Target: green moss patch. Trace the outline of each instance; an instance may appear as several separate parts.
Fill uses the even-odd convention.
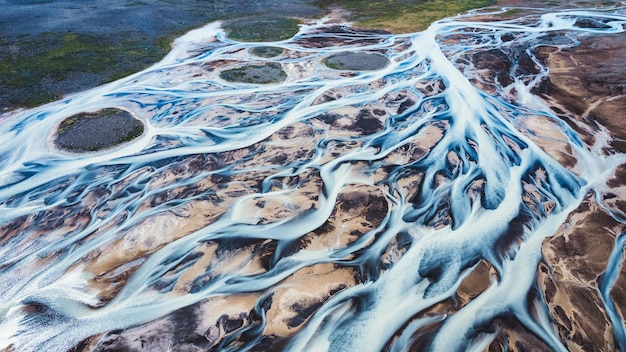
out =
[[[268,46],[259,46],[251,49],[250,52],[254,55],[265,58],[268,58],[275,57],[282,54],[283,53],[283,49],[278,47]]]
[[[253,42],[276,41],[284,40],[290,38],[297,33],[298,29],[299,20],[290,18],[257,17],[253,18],[247,17],[228,21],[223,26],[229,38],[235,40],[245,42]]]
[[[389,60],[385,56],[376,53],[354,52],[343,52],[324,58],[323,63],[327,66],[334,69],[341,70],[362,71],[377,70],[385,67],[389,64]]]
[[[287,78],[287,75],[282,68],[280,64],[274,63],[269,63],[261,65],[249,65],[237,68],[225,70],[220,73],[220,77],[226,81],[259,84],[264,84],[279,83],[283,81]]]
[[[434,21],[465,12],[471,9],[480,8],[495,4],[497,0],[417,0],[413,1],[399,0],[373,0],[369,1],[355,0],[316,0],[315,4],[322,7],[338,6],[351,12],[351,20],[356,21],[357,27],[383,29],[397,33],[403,33],[421,31],[427,28]]]
[[[113,147],[132,140],[140,136],[144,130],[144,126],[142,122],[134,117],[128,111],[112,108],[108,108],[92,112],[86,112],[77,114],[69,117],[61,122],[56,132],[56,136],[54,142],[58,148],[73,152],[83,152],[96,151]]]
[[[58,99],[62,95],[117,79],[139,71],[161,59],[169,50],[169,44],[164,43],[167,39],[159,38],[153,41],[143,38],[128,40],[121,33],[118,37],[105,39],[91,35],[68,33],[62,34],[46,33],[34,37],[20,38],[0,38],[0,90],[8,93],[0,99],[0,107],[19,106],[31,107]],[[67,80],[74,83],[68,85]]]

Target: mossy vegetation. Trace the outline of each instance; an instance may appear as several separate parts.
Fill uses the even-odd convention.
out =
[[[134,117],[128,112],[124,110],[113,108],[107,108],[96,111],[80,113],[69,117],[64,120],[59,124],[54,141],[55,144],[58,148],[73,152],[83,152],[96,151],[113,147],[128,142],[140,136],[144,131],[144,126],[142,122]]]
[[[254,55],[265,58],[270,58],[275,57],[282,54],[284,50],[282,48],[270,46],[258,46],[251,49],[250,52]]]
[[[382,69],[389,64],[389,60],[384,56],[377,53],[355,52],[346,51],[326,57],[323,61],[325,65],[333,69],[342,70],[365,71]]]
[[[0,110],[18,107],[32,107],[60,99],[64,95],[116,80],[142,70],[160,60],[170,51],[173,40],[196,26],[190,26],[173,31],[167,35],[154,38],[142,37],[134,34],[117,33],[110,35],[97,36],[77,33],[44,33],[36,36],[0,37],[0,93]],[[260,17],[242,19],[230,19],[225,26],[233,39],[252,42],[265,41],[276,41],[289,38],[297,32],[299,20],[286,18]],[[263,57],[272,57],[282,54],[282,49],[274,47],[254,50],[253,54]]]
[[[220,77],[226,81],[257,84],[264,84],[279,83],[283,81],[287,78],[287,75],[279,63],[268,63],[261,65],[248,65],[236,68],[225,70],[220,73]]]
[[[61,34],[45,33],[34,37],[20,38],[0,38],[0,89],[9,93],[0,100],[0,108],[11,106],[20,106],[31,107],[55,100],[64,94],[83,89],[78,77],[77,87],[73,89],[64,82],[68,76],[75,81],[77,76],[88,77],[90,85],[96,85],[112,81],[138,71],[160,60],[170,49],[168,38],[158,38],[152,42],[144,39],[128,40],[122,35],[105,39],[91,35],[70,33]]]
[[[0,34],[0,112],[21,107],[31,107],[56,100],[67,94],[82,91],[129,75],[142,70],[160,60],[169,52],[171,42],[182,34],[216,20],[223,20],[237,28],[233,34],[242,40],[257,41],[287,39],[297,32],[299,21],[285,16],[308,18],[321,16],[322,10],[308,4],[313,0],[286,2],[278,0],[265,0],[255,1],[253,6],[243,6],[231,1],[196,1],[178,2],[171,0],[155,1],[129,0],[120,5],[116,2],[97,2],[87,5],[78,4],[60,5],[59,1],[43,0],[19,0],[10,3],[51,5],[49,13],[53,13],[58,6],[65,6],[77,11],[81,8],[90,12],[102,12],[104,25],[112,24],[113,30],[97,30],[98,25],[91,28],[87,20],[68,21],[65,27],[55,21],[41,20],[39,16],[32,18],[32,23],[22,24],[24,16],[6,17],[5,25],[12,28],[11,33],[32,33],[21,35]],[[132,21],[153,12],[172,12],[168,21],[146,25],[145,21]],[[130,11],[117,12],[121,6]],[[116,13],[120,16],[119,20],[111,14]],[[42,33],[38,30],[55,32]],[[235,20],[246,16],[242,21]],[[170,11],[174,5],[176,11]]]
[[[314,2],[319,6],[326,8],[333,6],[338,6],[351,12],[351,20],[356,21],[356,27],[378,29],[382,29],[396,33],[402,33],[420,31],[424,30],[434,21],[468,11],[472,9],[484,7],[495,4],[497,0],[418,0],[414,1],[398,0],[374,0],[370,1],[352,0],[318,0]]]
[[[490,16],[490,18],[497,20],[508,20],[517,18],[535,13],[537,11],[531,8],[513,8],[511,9],[507,9],[507,10]]]
[[[245,42],[253,42],[276,41],[284,40],[290,38],[297,33],[300,22],[298,19],[279,17],[246,17],[232,20],[225,22],[223,26],[229,38],[235,40]]]

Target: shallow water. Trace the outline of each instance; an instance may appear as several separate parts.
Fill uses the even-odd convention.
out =
[[[402,36],[359,31],[319,21],[304,25],[292,39],[270,44],[285,49],[282,55],[272,58],[254,57],[249,49],[269,43],[242,43],[228,40],[216,22],[179,38],[167,58],[143,72],[44,106],[0,116],[0,220],[2,224],[0,275],[0,342],[21,351],[67,350],[90,336],[139,326],[187,307],[206,309],[202,318],[195,312],[195,330],[206,330],[201,347],[222,350],[255,350],[271,335],[284,350],[347,351],[409,350],[422,327],[438,323],[428,346],[433,350],[479,350],[489,345],[497,332],[482,328],[501,316],[513,316],[551,350],[567,350],[550,320],[545,300],[535,293],[543,239],[553,235],[590,192],[600,193],[615,167],[626,162],[625,154],[601,152],[611,137],[601,129],[596,130],[596,145],[585,145],[582,137],[530,91],[549,72],[529,49],[532,69],[511,68],[512,82],[485,82],[481,72],[464,60],[470,52],[502,47],[575,46],[577,33],[623,33],[626,15],[606,12],[574,11],[530,16],[511,21],[473,22],[460,17],[438,21],[426,31]],[[54,150],[51,141],[56,125],[73,114],[109,107],[124,107],[146,123],[144,135],[111,151],[77,155]],[[255,85],[222,81],[218,72],[245,63],[279,62],[289,77],[281,84]],[[382,53],[391,61],[384,69],[362,72],[336,71],[323,65],[323,58],[345,50]],[[450,314],[425,314],[434,306],[454,297],[459,286],[483,262],[489,263],[492,273],[482,292]],[[624,324],[608,293],[618,276],[624,235],[620,236],[600,288],[616,341],[624,341]],[[241,304],[242,324],[231,331],[208,329],[223,314],[237,317],[235,299],[250,300]],[[565,166],[537,144],[538,139],[566,148],[577,162]],[[527,128],[538,117],[557,134],[545,135]],[[174,347],[172,340],[152,342],[152,350]],[[207,311],[216,302],[225,302],[220,313]]]

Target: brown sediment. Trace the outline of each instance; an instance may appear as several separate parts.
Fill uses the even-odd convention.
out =
[[[622,118],[626,113],[626,86],[623,78],[626,74],[626,70],[621,59],[626,56],[626,46],[625,35],[623,33],[610,35],[588,35],[584,37],[579,37],[580,45],[567,50],[557,50],[542,47],[538,51],[538,56],[544,60],[550,69],[549,78],[536,92],[550,104],[557,107],[571,118],[586,126],[583,136],[602,132],[597,125],[605,127],[614,139],[610,144],[609,148],[619,152],[626,152],[626,145],[622,141],[626,138],[626,128],[622,122]],[[587,144],[593,144],[593,139],[586,139]]]
[[[303,238],[304,245],[302,249],[312,250],[335,249],[344,247],[358,238],[362,235],[378,226],[382,220],[388,213],[388,206],[387,199],[378,187],[363,185],[349,185],[340,192],[337,199],[336,205],[327,222],[322,226],[307,234]]]
[[[215,253],[218,247],[218,244],[213,242],[209,242],[198,246],[194,252],[196,253],[200,253],[200,258],[190,267],[183,272],[180,276],[172,290],[174,293],[181,294],[185,294],[191,292],[194,281],[199,277],[205,274],[207,270],[216,259]]]
[[[477,72],[482,79],[482,81],[491,85],[498,83],[500,86],[505,87],[514,82],[510,75],[510,71],[512,67],[511,56],[500,49],[491,49],[486,51],[479,51],[472,54],[472,61],[476,67],[483,68],[489,67],[488,69]],[[482,85],[481,87],[487,88],[486,86]]]
[[[382,130],[384,124],[384,120],[388,114],[385,110],[381,109],[363,108],[347,106],[335,109],[311,119],[311,124],[315,127],[319,129],[327,130],[330,138],[354,136],[355,132],[360,135],[369,135]]]
[[[523,119],[516,120],[513,124],[545,152],[564,166],[571,170],[574,169],[577,163],[577,156],[573,151],[565,135],[557,124],[546,117],[534,115]]]
[[[485,332],[490,333],[496,333],[496,336],[489,346],[488,351],[511,351],[520,352],[527,351],[548,352],[552,351],[543,341],[530,331],[523,326],[513,315],[496,318],[491,325]]]
[[[538,271],[538,279],[561,338],[571,350],[614,350],[611,324],[604,310],[598,287],[601,277],[607,266],[609,256],[613,248],[615,237],[623,227],[606,213],[594,200],[590,194],[577,209],[569,215],[568,220],[554,236],[545,240],[542,248],[544,260]],[[621,292],[622,288],[619,284],[614,287]]]
[[[615,209],[626,214],[626,164],[622,164],[616,168],[611,178],[607,182],[608,189],[602,195],[602,202],[611,209]]]
[[[83,270],[94,275],[87,283],[98,292],[98,296],[103,303],[109,301],[120,291],[134,271],[141,265],[145,257],[167,244],[182,236],[183,234],[177,235],[176,227],[179,226],[179,220],[175,215],[166,213],[148,219],[131,230],[124,236],[91,252],[85,259]]]
[[[439,330],[444,323],[447,316],[452,315],[463,307],[489,287],[496,278],[495,268],[487,261],[483,259],[478,262],[474,267],[466,269],[471,271],[461,282],[454,297],[443,300],[425,309],[417,314],[407,321],[394,337],[390,339],[389,343],[393,343],[400,333],[413,321],[417,319],[434,318],[434,321],[421,327],[411,335],[412,342],[409,350],[414,351],[428,350],[429,346]],[[495,331],[492,327],[476,327],[476,335],[479,335],[488,330]]]
[[[164,213],[157,216],[151,217],[129,231],[122,237],[108,246],[94,258],[87,263],[86,270],[99,274],[108,271],[106,268],[116,267],[142,256],[153,252],[159,248],[182,235],[178,235],[176,230],[180,223],[179,218],[173,214]]]
[[[538,271],[538,277],[561,338],[570,350],[615,350],[611,323],[607,316],[599,293],[598,286],[608,262],[608,258],[615,244],[615,238],[624,228],[595,203],[594,197],[590,194],[555,235],[545,241],[542,248],[545,262]],[[581,44],[568,50],[557,50],[546,47],[538,48],[538,55],[550,68],[549,76],[536,91],[563,119],[582,136],[585,143],[592,145],[606,133],[609,141],[603,149],[605,154],[626,151],[626,130],[622,120],[626,113],[626,95],[623,78],[626,74],[622,59],[626,54],[626,42],[623,34],[607,35],[589,35],[578,38]],[[601,196],[602,202],[610,209],[622,211],[626,208],[626,188],[624,184],[624,166],[620,166],[608,181],[606,190]],[[623,264],[620,273],[611,293],[618,311],[624,317],[626,274]],[[551,154],[559,152],[544,148]]]
[[[426,155],[443,137],[445,128],[443,128],[433,123],[429,123],[421,130],[417,138],[411,143],[403,145],[392,152],[384,159],[389,165],[407,165],[420,159]]]
[[[460,306],[463,306],[475,298],[490,286],[497,278],[497,274],[495,269],[489,262],[484,259],[482,259],[466,278],[464,278],[457,290],[457,297]]]
[[[234,209],[233,220],[241,223],[258,224],[265,224],[275,222],[284,219],[289,219],[304,213],[304,212],[318,207],[317,194],[315,191],[319,191],[319,187],[312,187],[306,188],[302,187],[291,191],[281,192],[278,194],[265,194],[246,199],[245,201],[239,201]],[[315,199],[311,195],[316,194]]]
[[[357,284],[355,277],[354,269],[342,267],[331,263],[320,263],[300,269],[272,289],[273,295],[272,305],[267,313],[267,323],[262,334],[269,336],[287,337],[293,335],[324,302],[339,291]]]
[[[611,155],[615,152],[626,153],[626,128],[623,120],[617,116],[626,116],[626,81],[618,88],[621,95],[609,98],[605,100],[604,99],[595,104],[590,109],[587,115],[591,121],[597,121],[608,130],[608,133],[614,137],[610,142],[606,152]],[[625,49],[622,55],[626,55]]]
[[[546,173],[544,169],[540,168],[533,171],[534,177],[531,182],[523,181],[523,188],[522,201],[536,216],[541,217],[551,214],[557,204],[554,200],[544,197],[536,186],[546,182]]]
[[[252,311],[261,294],[254,293],[213,297],[184,308],[180,309],[154,321],[134,327],[93,336],[82,341],[74,350],[79,351],[106,351],[119,350],[128,351],[143,350],[160,351],[173,350],[177,351],[202,350],[212,349],[220,343],[224,337],[234,334],[241,329],[258,323]]]
[[[335,36],[324,35],[322,36],[308,36],[297,40],[296,43],[306,48],[318,48],[338,46],[343,45],[344,41],[341,37],[342,34],[351,33],[358,31],[343,25],[336,25],[323,30],[323,34],[335,34]],[[383,41],[384,39],[376,36],[368,37],[365,36],[360,39],[354,39],[350,42],[355,45],[361,46],[374,45]],[[388,32],[381,30],[358,30],[359,33],[368,34],[388,34]]]
[[[403,176],[398,179],[397,184],[397,192],[399,192],[407,199],[412,200],[420,191],[422,183],[424,176],[424,172],[415,172]]]

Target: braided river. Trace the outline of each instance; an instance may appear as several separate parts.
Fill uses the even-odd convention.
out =
[[[509,344],[496,321],[512,321],[547,350],[569,351],[568,338],[556,327],[537,273],[543,260],[542,243],[568,224],[568,216],[586,200],[601,195],[618,167],[626,162],[626,154],[606,151],[613,137],[603,125],[569,123],[536,92],[551,71],[536,53],[538,47],[567,50],[576,46],[580,35],[620,36],[626,28],[626,13],[619,10],[540,11],[505,21],[493,12],[475,12],[435,22],[424,32],[403,34],[359,30],[325,19],[304,23],[291,39],[269,43],[238,42],[228,38],[218,21],[179,37],[164,60],[141,72],[40,107],[0,114],[0,347],[10,351],[118,350],[227,351],[397,351],[420,350],[447,351],[484,350],[499,344],[504,351]],[[53,141],[58,124],[73,114],[107,108],[124,109],[143,122],[145,129],[140,137],[109,150],[76,154],[55,148]],[[626,350],[624,318],[611,296],[623,260],[625,213],[598,200],[597,204],[621,227],[597,287],[610,329],[606,340],[617,349]],[[229,68],[267,63],[279,64],[287,78],[281,83],[257,84],[226,81],[219,74]],[[389,63],[380,69],[338,70],[324,65],[325,57],[346,52],[373,53],[385,56]],[[507,53],[507,66],[478,68],[475,54],[496,48]],[[270,45],[283,50],[277,57],[254,56],[252,48]]]

